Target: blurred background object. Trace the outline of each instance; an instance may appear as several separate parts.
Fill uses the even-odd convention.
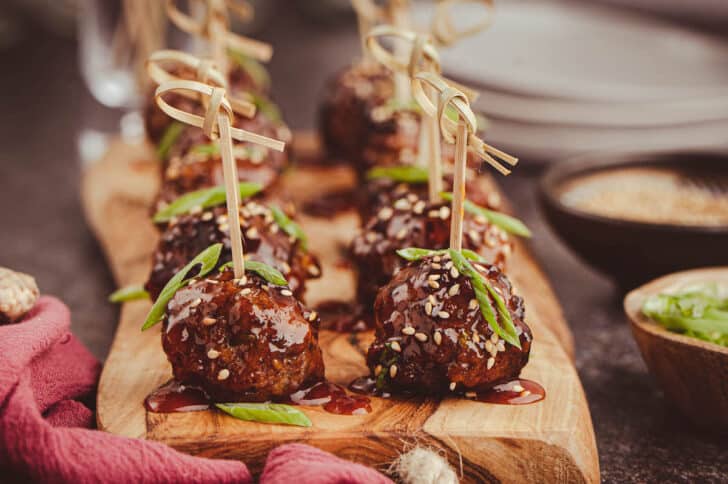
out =
[[[502,183],[517,212],[534,233],[533,248],[553,283],[572,327],[577,347],[576,363],[588,397],[598,442],[604,482],[724,482],[728,471],[724,441],[694,430],[676,417],[645,368],[618,303],[620,294],[611,281],[580,262],[553,236],[539,210],[537,186],[542,163],[560,159],[570,153],[636,140],[642,148],[663,143],[678,146],[727,141],[722,92],[728,78],[727,32],[728,2],[724,0],[498,0],[493,28],[442,55],[451,72],[470,76],[485,90],[482,107],[492,119],[486,140],[494,143],[511,142],[524,164]],[[121,132],[120,121],[139,101],[133,95],[119,103],[100,103],[87,85],[89,59],[84,59],[83,25],[101,20],[85,2],[107,5],[103,0],[64,1],[6,0],[0,3],[0,61],[5,68],[0,84],[3,93],[0,127],[0,264],[35,275],[42,292],[61,296],[73,310],[73,331],[102,359],[113,336],[118,309],[105,302],[115,285],[95,241],[84,222],[78,198],[82,159],[92,160],[102,151],[106,134]],[[347,0],[259,0],[254,24],[243,26],[260,39],[272,43],[276,52],[269,66],[273,81],[273,94],[294,129],[313,129],[324,82],[361,53],[355,19]],[[478,62],[465,67],[457,62],[461,49],[476,49]],[[77,143],[78,134],[94,130],[99,136],[86,143]],[[132,118],[128,132],[139,135]]]

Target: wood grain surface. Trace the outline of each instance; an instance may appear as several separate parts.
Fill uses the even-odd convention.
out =
[[[151,391],[171,377],[171,369],[161,348],[158,330],[139,332],[149,302],[133,302],[123,305],[117,332],[99,384],[97,415],[99,428],[120,435],[158,440],[190,454],[245,460],[253,472],[259,472],[269,449],[286,442],[303,442],[365,464],[385,469],[400,452],[418,444],[441,450],[455,467],[461,470],[465,482],[598,482],[599,466],[589,410],[570,356],[573,352],[572,339],[549,284],[525,247],[519,243],[507,273],[526,301],[527,321],[535,334],[530,363],[522,375],[544,385],[548,398],[536,404],[521,406],[492,405],[460,399],[373,399],[373,412],[363,416],[332,415],[312,406],[303,408],[314,424],[310,429],[242,422],[213,411],[171,414],[146,413],[142,401]],[[82,192],[86,215],[103,248],[119,286],[146,280],[152,251],[157,235],[149,220],[149,204],[157,189],[157,166],[148,147],[132,147],[118,143],[113,145],[105,158],[88,169],[84,178]],[[322,260],[325,277],[308,285],[307,302],[312,305],[321,300],[353,298],[355,276],[340,262],[342,247],[358,227],[357,215],[351,211],[326,219],[302,216],[301,221],[310,238],[310,247]],[[366,372],[363,354],[371,334],[355,337],[323,331],[321,337],[328,379],[343,385]],[[282,192],[300,202],[335,188],[344,188],[357,182],[349,169],[301,166],[287,173]],[[317,149],[312,137],[300,136],[296,146],[298,154],[310,155]]]

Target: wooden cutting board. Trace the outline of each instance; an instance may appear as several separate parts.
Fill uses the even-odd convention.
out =
[[[116,335],[100,380],[97,405],[98,427],[111,433],[163,442],[181,451],[202,456],[244,460],[254,473],[260,472],[266,455],[273,447],[288,442],[306,443],[384,471],[399,453],[417,444],[440,450],[462,474],[464,482],[598,482],[599,466],[591,419],[581,384],[569,355],[573,352],[572,339],[550,286],[523,244],[518,243],[508,274],[526,301],[527,321],[534,333],[531,359],[522,376],[540,382],[548,392],[545,401],[525,406],[493,405],[456,398],[441,400],[413,398],[389,399],[372,398],[373,413],[363,416],[332,415],[317,407],[301,407],[313,422],[311,429],[242,422],[214,411],[167,414],[147,413],[142,403],[147,394],[171,378],[171,369],[162,350],[158,329],[139,332],[150,303],[143,301],[124,303]],[[104,250],[118,286],[146,281],[157,233],[149,221],[149,206],[158,186],[158,168],[150,148],[115,143],[103,159],[89,168],[85,174],[82,195],[87,218]],[[342,262],[341,247],[349,241],[359,225],[356,214],[351,210],[332,218],[301,217],[301,222],[310,238],[309,245],[322,261],[325,277],[308,285],[307,301],[311,306],[322,300],[354,298],[354,275]],[[354,378],[367,373],[363,353],[372,335],[367,333],[356,338],[323,330],[320,339],[329,380],[346,386]],[[352,171],[344,167],[316,167],[304,164],[286,174],[282,190],[300,203],[331,190],[353,186],[356,182]],[[300,156],[314,156],[317,149],[315,137],[303,135],[294,147]]]

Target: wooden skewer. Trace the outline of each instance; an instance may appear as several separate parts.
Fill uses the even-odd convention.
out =
[[[237,169],[233,152],[233,139],[258,144],[277,151],[283,151],[285,146],[284,142],[232,127],[233,109],[226,97],[226,90],[222,87],[217,87],[195,81],[183,80],[170,80],[159,85],[155,93],[155,100],[162,111],[178,121],[201,128],[208,138],[218,140],[218,145],[222,160],[228,220],[235,277],[240,279],[245,273],[243,240],[240,225],[239,207],[240,206]],[[189,91],[205,99],[206,112],[204,117],[176,108],[165,101],[162,96],[168,92],[179,92]]]
[[[462,246],[463,220],[464,214],[466,165],[467,163],[467,146],[468,130],[466,124],[460,120],[457,126],[455,154],[455,158],[453,196],[451,207],[451,219],[450,248],[457,251],[462,251]]]
[[[461,39],[475,34],[489,27],[492,22],[493,12],[493,0],[438,0],[433,17],[430,30],[432,36],[437,45],[447,47],[451,46]],[[458,30],[452,17],[451,10],[456,4],[475,4],[476,6],[485,8],[485,17],[465,28]]]

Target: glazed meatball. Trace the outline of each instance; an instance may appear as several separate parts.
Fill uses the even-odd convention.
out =
[[[153,255],[152,271],[145,287],[152,297],[156,298],[169,280],[202,250],[215,243],[222,243],[224,247],[218,265],[229,262],[232,258],[227,211],[225,207],[220,206],[208,210],[182,215],[171,221],[163,232]],[[320,267],[315,257],[301,248],[300,242],[287,234],[274,220],[271,210],[255,201],[248,201],[240,208],[242,233],[246,257],[265,263],[277,269],[286,277],[292,290],[299,298],[305,292],[305,280],[320,276]]]
[[[483,317],[470,279],[456,270],[449,255],[428,257],[412,263],[398,272],[378,293],[374,307],[376,339],[368,351],[367,363],[372,373],[388,391],[417,393],[431,395],[454,391],[480,391],[516,378],[528,360],[532,336],[529,328],[524,322],[524,300],[515,294],[506,276],[494,265],[473,263],[474,268],[501,297],[513,322],[521,345],[520,349],[497,336]],[[493,297],[489,296],[492,308],[496,307]],[[502,327],[503,318],[498,314],[498,320]]]
[[[320,132],[327,152],[330,158],[342,161],[356,162],[360,159],[369,133],[369,113],[372,107],[383,103],[392,96],[394,88],[390,71],[377,62],[363,61],[343,70],[327,83],[324,97],[319,116]]]
[[[418,247],[430,249],[443,249],[449,247],[450,223],[450,206],[446,202],[431,204],[410,193],[381,208],[370,218],[361,231],[353,240],[350,251],[355,265],[358,270],[357,291],[358,301],[366,308],[371,308],[380,287],[388,283],[392,276],[405,265],[406,261],[397,255],[397,250],[409,247]],[[514,246],[506,233],[496,226],[491,224],[484,218],[466,213],[463,228],[464,232],[463,243],[465,248],[476,251],[493,264],[503,267]]]
[[[154,209],[160,208],[160,204],[169,203],[187,192],[224,184],[223,169],[220,154],[207,149],[212,142],[197,128],[186,128],[171,150],[169,160],[163,163],[162,184]],[[264,191],[271,191],[289,162],[287,153],[274,151],[264,147],[248,143],[234,143],[233,151],[236,161],[239,180],[259,183]],[[290,138],[290,132],[284,127],[277,128],[272,125],[264,126],[257,123],[261,118],[257,117],[252,120],[241,120],[238,126],[246,126],[247,130],[288,142]]]
[[[198,280],[180,289],[168,304],[166,314],[163,320],[162,345],[172,366],[175,378],[183,384],[200,387],[216,402],[262,401],[285,398],[296,391],[324,378],[324,365],[318,341],[319,320],[316,313],[305,308],[293,295],[287,286],[277,286],[267,282],[258,275],[248,271],[243,279],[235,280],[232,269],[228,269]]]

